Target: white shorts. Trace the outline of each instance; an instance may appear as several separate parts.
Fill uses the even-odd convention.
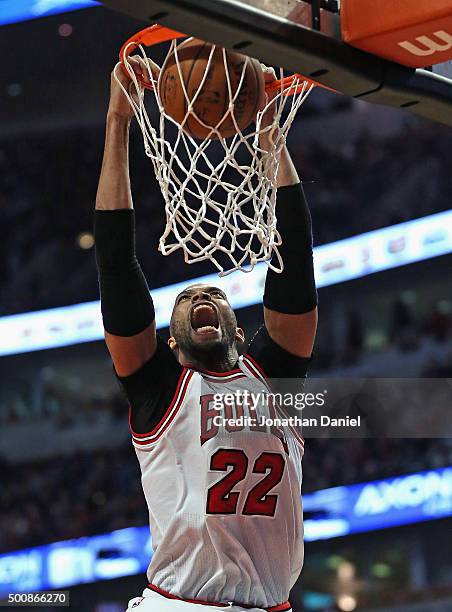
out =
[[[244,608],[237,605],[217,606],[211,606],[206,604],[192,603],[181,600],[174,599],[170,599],[150,589],[146,588],[143,592],[142,597],[137,597],[129,601],[126,612],[219,612],[223,611],[230,612],[266,612],[260,608]],[[292,610],[288,610],[285,612],[292,612]]]

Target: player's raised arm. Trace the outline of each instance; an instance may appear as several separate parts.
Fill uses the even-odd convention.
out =
[[[112,73],[110,101],[107,116],[104,154],[97,194],[94,227],[102,311],[106,342],[119,376],[128,376],[137,370],[154,355],[157,344],[153,305],[147,283],[135,254],[135,221],[130,184],[128,151],[129,145],[129,129],[133,111]],[[117,74],[126,89],[129,84],[129,78],[117,67]],[[135,72],[140,72],[144,65],[135,59],[133,63]]]
[[[297,172],[285,145],[282,149],[277,180],[278,189],[276,206],[277,224],[283,243],[279,249],[285,267],[281,275],[268,268],[263,300],[265,325],[270,336],[277,344],[290,353],[299,357],[311,357],[317,326],[317,295],[314,276],[312,228],[310,212]],[[265,140],[260,144],[265,147]],[[266,79],[271,78],[266,73]]]

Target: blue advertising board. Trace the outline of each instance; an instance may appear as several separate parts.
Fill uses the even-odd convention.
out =
[[[36,591],[48,589],[61,589],[78,584],[94,582],[137,574],[145,571],[152,556],[152,548],[149,527],[132,527],[97,536],[85,537],[9,553],[0,556],[0,595],[24,591]]]
[[[389,479],[348,486],[336,487],[319,491],[302,497],[307,527],[306,539],[318,539],[323,535],[318,525],[323,525],[325,537],[331,537],[387,528],[452,516],[452,467],[405,475]]]

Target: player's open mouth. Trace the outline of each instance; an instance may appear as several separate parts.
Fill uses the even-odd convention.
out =
[[[190,320],[192,329],[198,334],[209,334],[217,332],[219,328],[219,319],[217,309],[211,304],[205,302],[196,305],[191,309]]]

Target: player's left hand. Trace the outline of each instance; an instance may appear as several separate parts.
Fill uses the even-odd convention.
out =
[[[138,104],[138,96],[130,74],[126,71],[120,62],[115,67],[112,73],[111,78],[109,113],[130,119],[135,114],[129,101],[124,92],[125,89],[134,102]],[[157,82],[160,71],[160,67],[148,57],[147,62],[142,58],[138,56],[133,56],[128,58],[128,62],[135,76],[144,86],[148,86]]]

